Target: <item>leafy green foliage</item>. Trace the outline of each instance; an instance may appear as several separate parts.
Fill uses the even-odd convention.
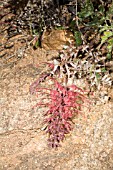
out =
[[[105,21],[106,21],[103,27],[102,25],[100,28],[100,33],[102,34],[101,38],[101,42],[100,46],[101,46],[105,43],[107,43],[107,51],[108,49],[107,59],[111,59],[112,57],[113,43],[113,23],[112,19],[113,15],[113,3],[112,3],[108,11],[107,10]],[[110,27],[107,23],[108,20],[110,24]]]
[[[101,46],[105,43],[107,43],[107,48],[108,52],[107,57],[109,59],[111,59],[112,55],[113,43],[113,28],[112,28],[108,26],[104,26],[101,30],[100,28],[100,32],[103,32],[103,35],[101,37],[101,42],[100,46]]]
[[[100,34],[100,44],[98,48],[98,50],[105,44],[107,44],[107,53],[106,57],[107,59],[111,59],[112,58],[113,44],[113,20],[112,22],[113,16],[113,1],[111,4],[110,3],[106,9],[106,3],[103,2],[103,1],[100,3],[95,2],[95,3],[91,0],[86,0],[85,3],[86,4],[80,4],[81,6],[79,10],[78,12],[77,10],[78,21],[78,25],[76,25],[77,23],[75,20],[71,22],[70,27],[73,30],[76,42],[76,45],[79,46],[82,44],[81,33],[80,29],[81,29],[84,25],[86,30],[90,28],[93,29],[97,30],[98,34]],[[78,28],[79,26],[79,31],[76,31],[76,26],[75,28],[74,23]]]
[[[89,27],[93,26],[97,27],[104,22],[105,18],[105,10],[103,5],[99,5],[98,10],[96,8],[96,12],[94,6],[91,0],[87,0],[85,4],[85,6],[81,6],[81,9],[78,13],[78,15],[80,23],[81,23],[86,26],[91,26]]]
[[[84,5],[81,6],[81,11],[79,13],[79,17],[81,20],[94,15],[94,8],[92,2],[89,0],[87,0],[84,7]]]
[[[76,43],[76,47],[77,46],[83,45],[82,44],[81,32],[79,31],[75,31],[74,34],[75,39]]]

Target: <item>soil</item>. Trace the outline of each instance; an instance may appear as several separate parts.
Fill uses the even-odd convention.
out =
[[[58,49],[57,50],[39,48],[34,51],[28,40],[29,39],[34,39],[28,35],[18,35],[9,40],[8,41],[5,30],[1,35],[0,40],[1,38],[0,79],[0,103],[1,107],[0,126],[0,170],[113,170],[113,88],[104,88],[103,86],[101,93],[108,95],[107,99],[103,100],[99,100],[90,105],[90,111],[84,110],[83,114],[77,116],[74,120],[74,127],[72,132],[68,135],[66,137],[62,144],[62,147],[57,148],[59,150],[51,149],[47,146],[47,139],[48,137],[44,130],[45,128],[43,122],[44,118],[44,114],[47,108],[38,108],[33,110],[32,107],[40,100],[41,96],[32,95],[29,91],[30,84],[36,80],[42,72],[45,72],[47,68],[45,66],[44,62],[50,61],[54,57],[58,54],[58,50],[61,47],[54,47]],[[47,87],[49,82],[45,81],[43,84]],[[98,92],[95,92],[95,98],[98,98]]]

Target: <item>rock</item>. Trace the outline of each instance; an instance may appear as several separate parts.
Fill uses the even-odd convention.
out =
[[[52,30],[51,32],[47,31],[44,32],[42,36],[42,48],[44,48],[46,50],[61,50],[63,47],[63,45],[67,45],[71,43],[73,40],[74,42],[74,39],[72,33],[68,31],[64,30]]]

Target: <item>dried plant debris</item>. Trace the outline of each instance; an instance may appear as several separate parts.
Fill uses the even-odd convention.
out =
[[[18,33],[22,33],[22,31],[26,29],[33,33],[35,32],[36,33],[41,34],[46,28],[50,28],[58,26],[65,26],[69,24],[69,20],[71,19],[71,16],[66,6],[71,1],[64,1],[46,0],[23,0],[25,1],[17,0],[9,0],[8,2],[9,6],[10,4],[11,12],[16,15],[12,17],[11,24],[8,31],[9,31],[9,35],[12,32],[14,32],[14,28]]]
[[[73,83],[76,84],[76,80],[79,79],[85,78],[87,81],[91,89],[96,87],[99,90],[101,85],[106,85],[111,86],[113,81],[112,82],[112,78],[110,76],[108,68],[107,70],[105,59],[106,61],[106,57],[102,57],[102,56],[101,52],[96,51],[92,49],[90,49],[89,45],[83,45],[79,47],[78,48],[74,46],[64,46],[64,48],[60,53],[58,57],[53,61],[54,67],[51,73],[54,75],[58,73],[59,73],[60,77],[61,78],[66,76],[67,78],[67,84],[70,84],[70,79],[72,84]]]

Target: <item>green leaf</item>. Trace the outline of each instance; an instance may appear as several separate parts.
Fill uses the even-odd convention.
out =
[[[94,10],[93,3],[92,4],[91,0],[87,0],[84,7],[83,5],[82,8],[80,12],[78,14],[79,18],[83,18],[83,19],[93,15],[94,14]]]
[[[79,31],[75,31],[74,34],[77,47],[78,46],[82,45],[82,43],[81,32]]]
[[[102,36],[101,37],[101,41],[102,39],[101,44],[102,44],[106,42],[108,40],[108,43],[112,43],[113,39],[107,40],[109,39],[107,38],[111,38],[109,37],[113,36],[113,32],[109,31],[104,31],[104,35]]]
[[[110,38],[108,41],[108,42],[112,47],[113,45],[113,38]]]
[[[112,50],[112,46],[108,44],[107,48],[110,53]]]
[[[109,37],[103,36],[100,38],[102,39],[101,44],[105,43],[108,38]]]
[[[62,30],[66,29],[62,26],[58,26],[54,28],[57,30]]]
[[[104,73],[107,71],[104,66],[102,69],[101,67],[101,71]]]
[[[108,38],[113,35],[113,32],[109,31],[105,31],[104,33],[104,37],[105,36]]]
[[[38,39],[35,44],[35,46],[34,44],[35,48],[38,48],[40,45],[40,40]]]
[[[108,53],[107,55],[107,59],[109,59],[109,61],[112,57],[111,53]]]
[[[100,78],[100,74],[99,73],[95,73],[97,79],[99,80]]]

